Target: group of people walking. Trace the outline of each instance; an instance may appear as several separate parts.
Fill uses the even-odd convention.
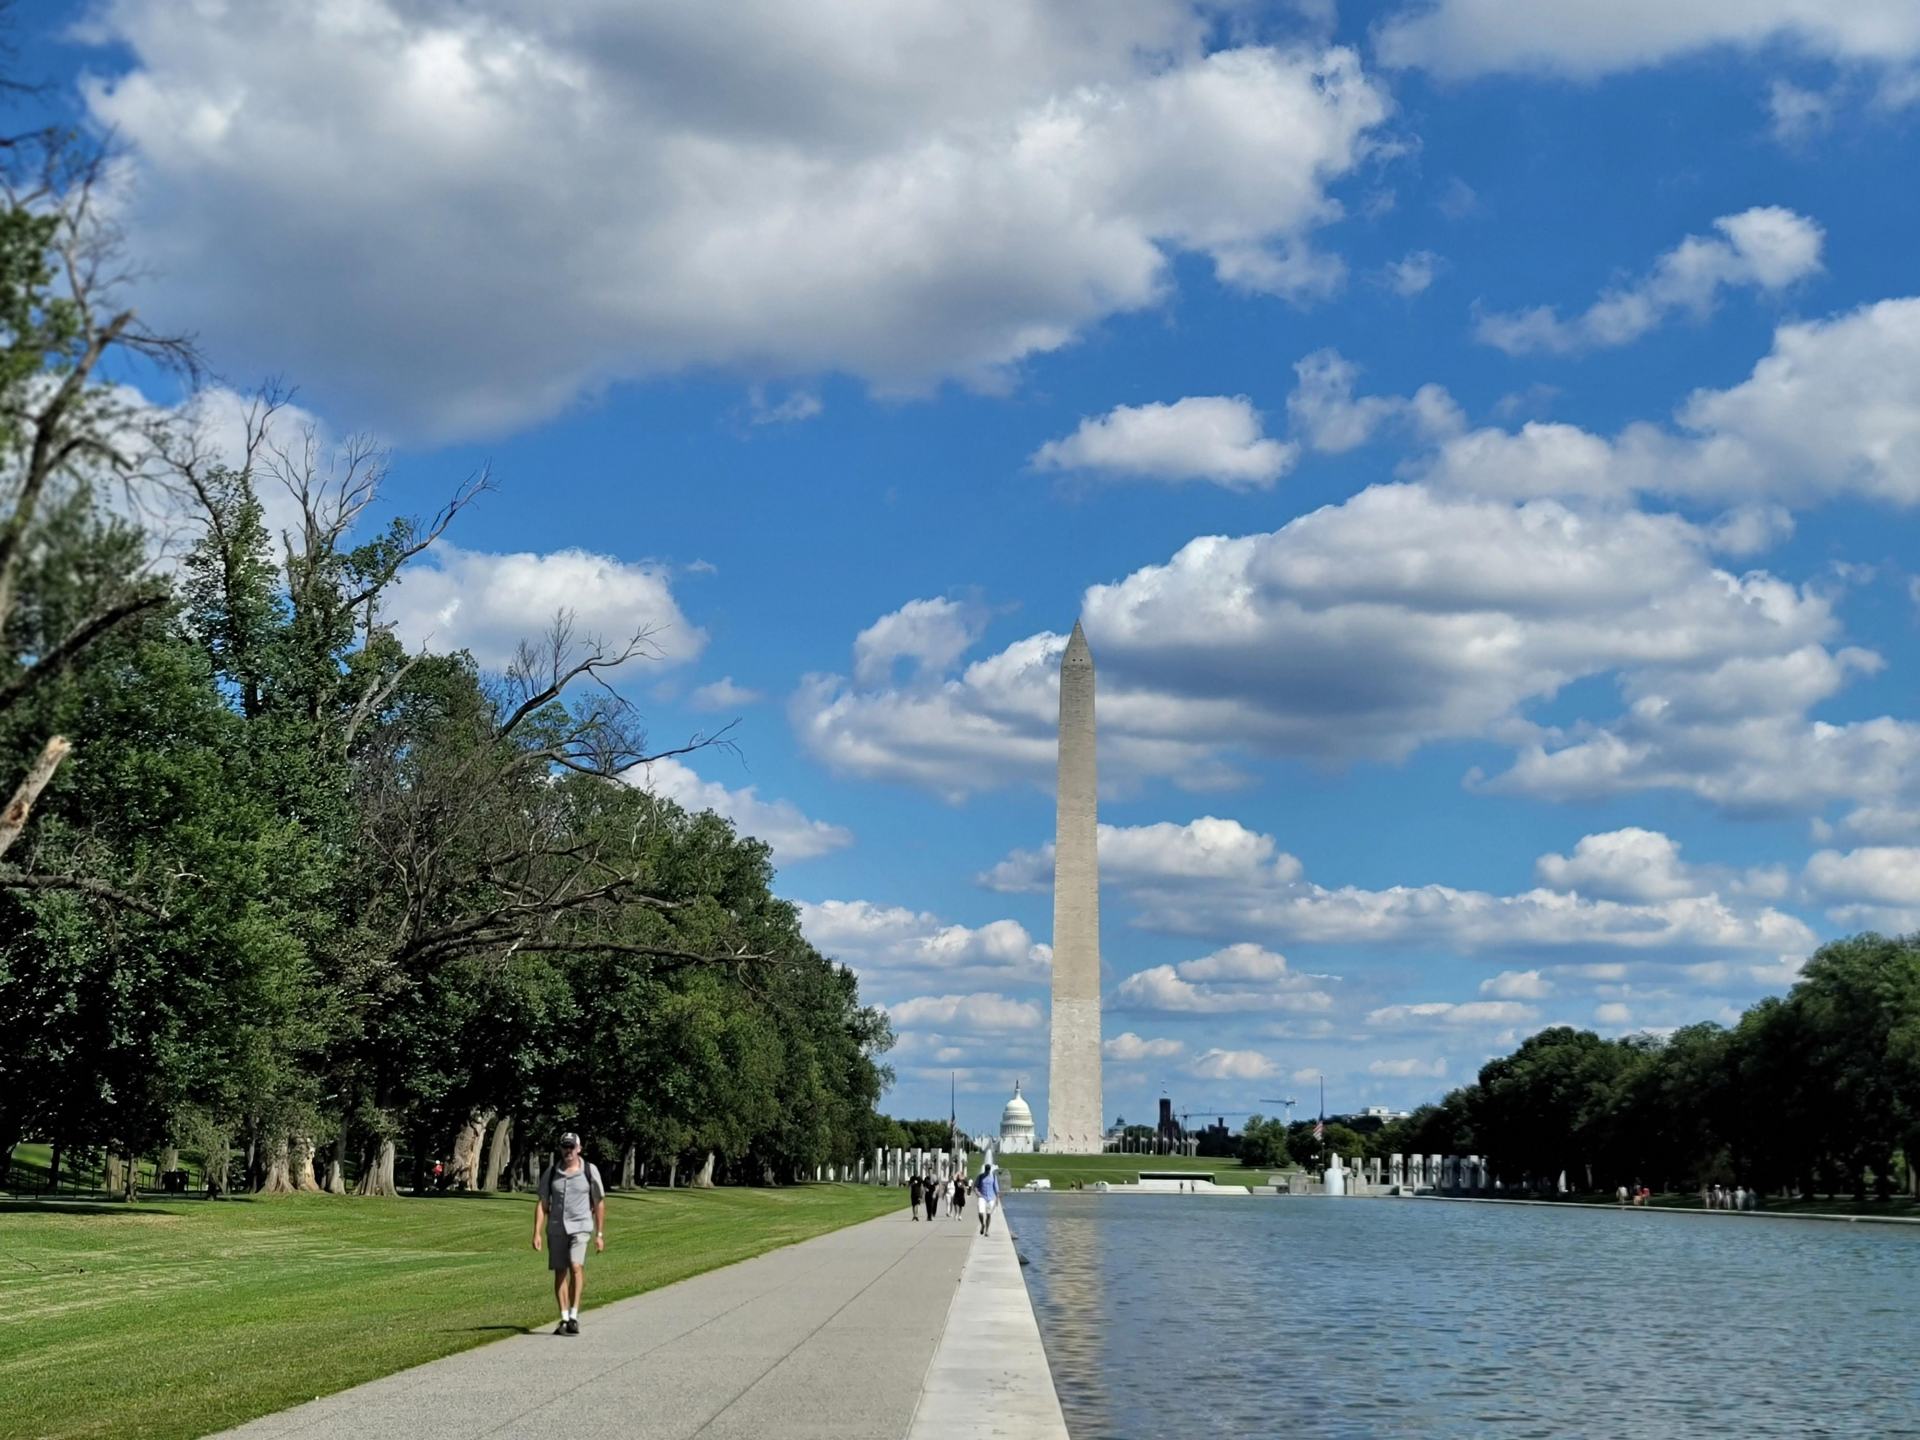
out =
[[[579,1136],[569,1131],[558,1138],[556,1154],[538,1177],[531,1244],[534,1251],[547,1253],[559,1315],[555,1335],[579,1335],[579,1316],[588,1246],[604,1252],[606,1237],[606,1187],[596,1167],[584,1157]],[[961,1172],[949,1181],[915,1175],[909,1183],[913,1219],[918,1222],[923,1204],[927,1221],[935,1220],[943,1197],[949,1201],[949,1213],[954,1220],[964,1219],[968,1197],[974,1197],[980,1235],[988,1235],[1001,1192],[998,1169],[988,1157],[974,1181]]]
[[[1701,1193],[1704,1209],[1750,1211],[1759,1209],[1759,1192],[1745,1187],[1726,1187],[1716,1184],[1709,1187],[1703,1187]]]
[[[927,1222],[935,1221],[943,1200],[947,1203],[949,1216],[956,1221],[964,1218],[968,1197],[974,1196],[980,1235],[988,1234],[999,1197],[999,1171],[990,1159],[983,1163],[978,1179],[970,1181],[963,1172],[946,1181],[930,1176],[913,1175],[908,1182],[911,1218],[918,1223],[923,1206]]]

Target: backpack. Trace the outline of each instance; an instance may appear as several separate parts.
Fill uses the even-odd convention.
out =
[[[556,1161],[550,1161],[537,1182],[536,1195],[549,1204],[549,1220],[551,1224],[554,1213],[551,1203],[554,1180],[565,1177]],[[598,1206],[605,1198],[606,1190],[596,1166],[582,1157],[582,1161],[589,1184],[589,1208]]]

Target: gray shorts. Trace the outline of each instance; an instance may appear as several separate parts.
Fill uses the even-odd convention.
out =
[[[565,1272],[572,1266],[584,1266],[590,1235],[585,1232],[571,1234],[550,1226],[545,1237],[550,1271]]]

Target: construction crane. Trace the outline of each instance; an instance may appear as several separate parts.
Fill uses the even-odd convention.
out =
[[[1274,1104],[1284,1106],[1286,1111],[1285,1121],[1290,1131],[1292,1110],[1298,1102],[1293,1098],[1278,1099],[1262,1098],[1260,1103],[1267,1104]]]

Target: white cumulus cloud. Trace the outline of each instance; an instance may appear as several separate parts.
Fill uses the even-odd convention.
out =
[[[993,993],[975,993],[963,995],[919,996],[887,1006],[889,1017],[899,1026],[967,1034],[985,1035],[1036,1030],[1043,1024],[1043,1017],[1039,1005]]]
[[[762,800],[755,785],[732,790],[720,782],[701,778],[691,767],[670,756],[627,771],[622,778],[628,783],[665,797],[692,812],[712,811],[733,822],[738,833],[759,839],[771,846],[776,862],[787,863],[802,861],[852,845],[854,835],[844,827],[807,817],[790,800]]]
[[[1266,437],[1261,417],[1245,396],[1187,397],[1174,402],[1118,406],[1103,416],[1085,418],[1072,435],[1043,444],[1030,459],[1036,469],[1073,471],[1088,476],[1168,482],[1203,481],[1238,490],[1268,488],[1295,463],[1298,447]]]
[[[1487,1000],[1464,1002],[1425,1002],[1391,1005],[1371,1010],[1365,1019],[1370,1026],[1389,1029],[1432,1029],[1526,1025],[1539,1019],[1539,1012],[1535,1007],[1514,1001]]]
[[[1184,1053],[1186,1047],[1183,1041],[1167,1038],[1144,1038],[1132,1032],[1124,1032],[1104,1042],[1103,1053],[1106,1059],[1120,1063],[1134,1063],[1143,1061],[1174,1058]]]
[[[1235,784],[1237,750],[1331,760],[1403,758],[1426,743],[1450,738],[1519,738],[1523,766],[1533,745],[1561,747],[1560,737],[1515,726],[1527,707],[1586,677],[1614,674],[1637,692],[1704,695],[1747,663],[1802,668],[1831,689],[1875,660],[1866,651],[1828,651],[1838,626],[1830,596],[1753,569],[1735,575],[1715,564],[1713,532],[1677,516],[1553,499],[1507,500],[1424,484],[1378,485],[1263,534],[1198,537],[1167,560],[1084,592],[1081,608],[1100,678],[1103,783],[1113,786],[1161,776],[1193,790]],[[916,783],[954,797],[1013,783],[1052,784],[1056,758],[1060,633],[1042,631],[938,676],[916,676],[912,684],[864,684],[831,674],[807,677],[789,712],[804,746],[839,773]],[[1789,735],[1811,735],[1804,712],[1780,717]],[[1739,783],[1795,780],[1740,771]]]
[[[1482,981],[1478,987],[1481,995],[1500,1000],[1534,1000],[1547,998],[1553,992],[1553,984],[1536,969],[1522,971],[1506,971]]]
[[[1390,102],[1350,49],[1242,44],[1219,50],[1211,13],[1178,0],[1133,0],[1087,8],[1014,0],[984,8],[754,0],[696,11],[662,0],[296,3],[176,5],[168,0],[101,0],[81,34],[109,49],[84,93],[90,120],[111,130],[128,153],[125,208],[153,271],[142,313],[197,329],[228,370],[288,367],[341,407],[395,428],[442,436],[504,431],[553,414],[614,382],[696,367],[728,367],[759,383],[844,371],[891,392],[958,380],[997,385],[1026,357],[1060,348],[1106,317],[1163,302],[1180,255],[1199,255],[1227,285],[1299,295],[1326,289],[1340,269],[1309,242],[1340,211],[1326,187],[1364,162]],[[273,324],[258,324],[260,296],[273,296]]]
[[[729,675],[695,688],[689,696],[690,703],[697,709],[708,712],[729,710],[757,704],[765,698],[762,693],[739,684]]]
[[[1803,507],[1842,497],[1858,497],[1905,508],[1920,504],[1920,298],[1902,297],[1867,304],[1828,319],[1782,325],[1747,379],[1727,389],[1696,389],[1676,411],[1672,428],[1638,421],[1610,439],[1565,423],[1531,422],[1516,432],[1481,428],[1446,441],[1425,474],[1432,480],[1481,495],[1582,495],[1621,499],[1640,493],[1749,505],[1769,501]]]
[[[1587,77],[1649,66],[1721,46],[1752,50],[1783,43],[1828,60],[1898,65],[1920,59],[1920,12],[1906,0],[1852,0],[1840,5],[1808,0],[1689,0],[1681,5],[1652,0],[1454,0],[1437,0],[1432,4],[1405,7],[1382,23],[1374,34],[1376,53],[1389,66],[1420,66],[1454,78],[1492,73],[1545,71]]]
[[[1249,1080],[1267,1078],[1278,1073],[1278,1068],[1269,1058],[1257,1051],[1216,1048],[1208,1049],[1191,1063],[1191,1073],[1200,1078],[1219,1080]]]
[[[1624,345],[1651,331],[1673,312],[1684,310],[1701,316],[1711,309],[1723,288],[1752,287],[1775,293],[1819,271],[1824,232],[1815,222],[1781,207],[1766,205],[1714,220],[1717,237],[1690,236],[1658,259],[1650,273],[1632,285],[1608,291],[1584,313],[1568,321],[1546,306],[1516,313],[1484,312],[1476,320],[1477,338],[1512,355],[1543,351],[1557,353]]]
[[[657,663],[678,663],[697,657],[707,642],[705,631],[686,620],[673,594],[668,569],[646,562],[630,562],[576,548],[540,553],[494,553],[468,550],[441,540],[405,570],[383,599],[382,617],[409,646],[429,645],[438,651],[467,650],[485,669],[505,669],[522,640],[538,639],[561,611],[573,615],[576,635],[597,637],[617,647],[639,632],[648,636],[648,654]]]
[[[1321,986],[1337,977],[1293,972],[1283,956],[1244,941],[1191,961],[1151,967],[1126,977],[1114,992],[1117,1008],[1162,1013],[1233,1013],[1263,1011],[1314,1013],[1331,1010],[1334,998]]]
[[[1412,397],[1354,395],[1360,367],[1329,348],[1307,355],[1294,365],[1297,383],[1287,402],[1292,424],[1316,451],[1341,454],[1368,442],[1386,425],[1401,424],[1423,440],[1438,440],[1462,431],[1465,421],[1446,389],[1432,383],[1421,387]]]
[[[947,598],[913,600],[875,621],[857,636],[854,643],[855,675],[864,683],[878,683],[890,678],[898,660],[911,660],[916,673],[940,674],[978,639],[983,618],[976,607]]]
[[[866,901],[832,899],[820,902],[798,901],[803,934],[821,951],[851,965],[860,975],[897,983],[934,972],[950,983],[1018,985],[1044,982],[1050,977],[1051,947],[1036,941],[1015,919],[997,919],[975,927],[951,923],[931,913]]]
[[[1577,843],[1571,857],[1554,854],[1540,856],[1535,869],[1543,883],[1560,890],[1629,901],[1661,901],[1697,892],[1699,887],[1679,858],[1679,846],[1663,833],[1630,826],[1620,830],[1584,836]]]
[[[1776,952],[1814,944],[1812,933],[1799,918],[1764,902],[1780,895],[1767,874],[1647,867],[1670,841],[1658,832],[1624,831],[1583,838],[1570,857],[1546,855],[1536,865],[1544,884],[1509,895],[1427,883],[1373,889],[1317,883],[1269,837],[1229,820],[1209,818],[1207,828],[1217,840],[1208,865],[1196,864],[1196,853],[1159,838],[1192,833],[1181,826],[1101,827],[1101,873],[1132,908],[1134,924],[1159,932],[1229,940],[1251,933],[1294,944],[1435,944],[1466,954],[1533,948],[1616,948],[1688,955],[1719,950]],[[1198,1012],[1231,1010],[1239,1001],[1218,982],[1267,967],[1277,980],[1286,962],[1259,947],[1239,942],[1202,959],[1144,969],[1120,983],[1116,1000],[1142,1009]],[[1051,871],[1049,851],[1017,851],[981,877],[1001,889],[1043,890]],[[1307,989],[1284,1004],[1251,996],[1250,1008],[1320,1008],[1314,983],[1328,978],[1287,973],[1289,984]]]
[[[1378,1059],[1368,1062],[1367,1073],[1374,1076],[1394,1078],[1442,1078],[1447,1072],[1447,1063],[1443,1057],[1424,1058]]]

